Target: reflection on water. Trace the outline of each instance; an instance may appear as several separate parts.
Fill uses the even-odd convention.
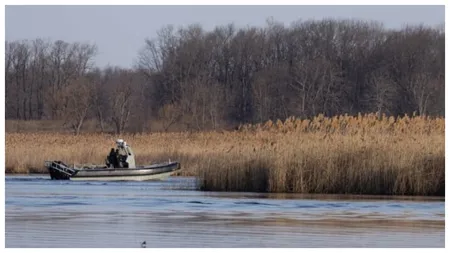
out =
[[[142,241],[146,241],[148,247],[444,247],[445,225],[445,209],[443,198],[390,198],[379,196],[368,198],[356,196],[275,194],[199,192],[189,189],[195,181],[189,178],[172,178],[164,182],[87,182],[53,181],[44,176],[6,176],[6,202],[5,211],[6,247],[140,247]]]

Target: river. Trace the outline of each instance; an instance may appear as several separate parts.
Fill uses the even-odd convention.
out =
[[[308,247],[445,247],[445,203],[443,198],[431,198],[353,197],[333,195],[269,194],[210,192],[202,192],[194,190],[195,178],[172,177],[163,182],[80,182],[51,180],[45,175],[32,175],[14,176],[6,175],[5,180],[5,246],[9,248],[31,247],[36,248],[140,248],[145,240],[146,248],[175,247]]]

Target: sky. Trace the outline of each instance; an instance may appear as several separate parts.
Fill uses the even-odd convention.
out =
[[[10,41],[27,39],[32,40],[37,38],[50,39],[51,41],[62,40],[69,42],[82,42],[95,43],[98,47],[98,53],[94,60],[97,67],[104,67],[110,65],[128,68],[133,66],[139,51],[144,45],[146,38],[155,38],[158,30],[165,26],[170,24],[176,27],[195,23],[200,24],[207,30],[211,30],[217,26],[233,23],[238,27],[253,26],[265,26],[267,18],[272,17],[276,21],[282,22],[287,26],[298,20],[314,19],[319,20],[323,18],[374,20],[383,22],[386,28],[400,28],[406,24],[424,24],[433,26],[445,23],[445,6],[300,6],[135,6],[15,6],[7,5],[5,9],[5,40]]]

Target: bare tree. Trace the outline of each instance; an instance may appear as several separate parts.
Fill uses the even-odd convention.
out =
[[[62,113],[64,121],[64,124],[68,124],[74,132],[75,136],[79,134],[87,116],[88,111],[91,107],[91,97],[93,93],[93,87],[91,82],[86,78],[81,78],[71,82],[71,83],[63,88],[58,92],[60,100],[62,104]]]
[[[69,43],[59,40],[54,42],[42,40],[6,42],[5,51],[6,119],[63,119],[70,108],[90,107],[86,114],[81,113],[73,126],[74,131],[88,119],[97,119],[102,133],[112,126],[117,133],[147,131],[149,119],[162,121],[164,130],[177,129],[201,130],[222,126],[256,122],[292,116],[310,117],[322,113],[326,115],[363,113],[375,111],[392,115],[412,114],[415,110],[422,115],[445,115],[445,33],[442,27],[408,26],[401,29],[385,29],[382,24],[369,21],[328,19],[296,22],[288,27],[272,19],[267,21],[266,27],[247,27],[238,29],[232,24],[217,27],[211,31],[207,31],[197,24],[176,28],[168,25],[159,30],[156,37],[145,40],[143,48],[138,53],[136,66],[130,69],[118,68],[95,69],[93,59],[97,50],[96,46],[77,42]],[[67,93],[88,93],[79,82],[86,81],[92,89],[90,102],[69,99]]]
[[[395,86],[386,74],[386,71],[380,71],[378,72],[373,72],[369,78],[368,83],[371,89],[370,92],[366,93],[366,97],[368,102],[372,107],[374,111],[376,111],[380,118],[382,114],[387,114],[387,115],[391,114],[390,108],[391,108],[395,98],[395,92],[396,94]]]
[[[280,65],[267,68],[257,73],[252,87],[253,91],[253,99],[255,111],[254,117],[257,122],[262,122],[270,119],[275,120],[281,118],[286,118],[293,114],[295,105],[294,101],[298,100],[294,92],[289,92],[290,77],[288,73],[288,68],[286,64],[280,64]]]
[[[163,128],[166,133],[172,125],[176,123],[181,119],[182,115],[180,108],[181,107],[176,104],[167,104],[161,108],[158,113],[158,115],[162,120]]]
[[[36,119],[42,119],[44,115],[44,103],[45,105],[44,96],[44,92],[50,82],[49,78],[48,69],[48,51],[50,47],[50,43],[41,39],[37,39],[32,42],[32,51],[33,57],[31,64],[31,78],[32,86],[35,90],[34,91],[35,97],[33,106],[30,99],[30,108],[34,108],[32,112],[33,112]]]
[[[109,93],[109,105],[111,109],[111,120],[115,127],[116,134],[122,134],[128,122],[129,117],[131,112],[134,108],[132,106],[132,97],[134,90],[133,82],[134,80],[133,73],[130,71],[117,69],[114,78],[108,83]]]
[[[92,89],[91,100],[92,98],[91,106],[93,113],[94,117],[95,117],[102,134],[106,131],[105,126],[105,122],[110,112],[110,109],[108,103],[108,97],[107,88],[106,84],[108,80],[104,77],[110,73],[110,72],[106,70],[103,73],[99,68],[93,69],[89,75],[91,82]]]
[[[61,90],[79,77],[84,75],[90,66],[90,62],[96,53],[97,51],[95,45],[81,44],[77,43],[71,44],[60,40],[55,42],[50,52],[49,60],[50,66],[52,83],[48,88],[46,92],[46,98],[48,102],[51,117],[56,118],[60,116],[57,112],[62,110],[58,107],[60,104],[58,95]]]
[[[18,117],[17,113],[17,109],[14,102],[17,101],[17,91],[14,80],[16,70],[14,66],[14,63],[16,60],[15,50],[18,44],[17,42],[6,42],[5,53],[5,100],[6,104],[5,109],[6,119],[12,118],[16,118]]]

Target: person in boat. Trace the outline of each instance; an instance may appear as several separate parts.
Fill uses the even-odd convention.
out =
[[[135,157],[134,153],[129,145],[125,142],[123,142],[123,147],[125,155],[125,160],[126,168],[135,168]]]
[[[108,160],[107,164],[109,168],[111,164],[115,168],[135,168],[135,165],[134,154],[130,146],[128,146],[126,142],[119,138],[116,142],[117,146],[116,150],[112,149],[107,159]]]
[[[128,153],[126,149],[126,142],[123,141],[118,144],[117,154],[119,163],[119,167],[122,168],[127,168],[128,166],[127,162],[126,162],[128,155]]]
[[[118,159],[116,151],[114,148],[111,148],[109,155],[107,156],[106,163],[107,167],[111,167],[116,168],[119,166],[118,163]]]

